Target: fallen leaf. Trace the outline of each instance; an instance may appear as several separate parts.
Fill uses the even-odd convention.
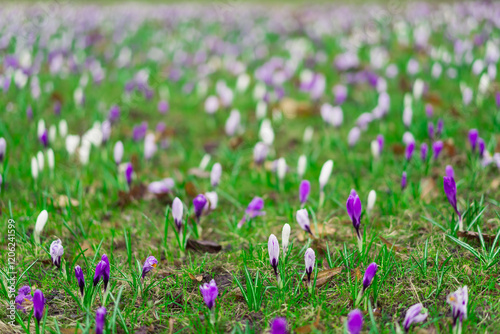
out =
[[[119,191],[118,195],[119,199],[118,200],[118,204],[120,207],[124,207],[129,204],[133,201],[142,199],[147,193],[147,187],[145,184],[141,183],[133,186],[128,192],[124,191]]]
[[[480,239],[479,234],[478,232],[470,231],[458,231],[457,234],[458,237],[462,237],[469,240],[475,240],[479,241]],[[489,242],[493,242],[495,238],[495,235],[490,235],[482,234],[484,241]]]
[[[295,329],[295,333],[302,334],[306,334],[311,333],[315,330],[324,330],[323,326],[320,323],[320,310],[318,310],[318,314],[317,314],[315,322],[312,324],[303,326]]]
[[[379,238],[390,250],[391,248],[399,252],[406,250],[406,248],[405,247],[397,246],[390,242],[384,238],[380,236],[379,237]]]
[[[359,267],[354,269],[354,274],[355,274],[358,281],[362,280],[363,278],[363,273],[362,275],[361,271]]]
[[[189,249],[200,252],[214,253],[218,253],[222,250],[222,246],[221,245],[211,241],[199,240],[188,239],[186,246],[186,249],[189,250]]]
[[[444,146],[443,145],[444,150],[450,158],[456,155],[456,149],[454,143],[452,139],[449,139],[443,142]]]
[[[442,105],[442,101],[440,96],[436,93],[430,92],[426,94],[425,93],[424,99],[426,102],[431,104],[434,106],[438,106]]]
[[[189,273],[188,274],[191,280],[192,279],[194,281],[196,281],[201,282],[203,279],[203,275],[199,275],[195,276],[193,274]]]
[[[61,330],[60,328],[60,333],[63,334],[79,334],[84,332],[80,329],[74,328],[62,328]]]
[[[190,168],[188,171],[188,175],[193,175],[200,178],[209,178],[210,176],[210,172],[204,170],[200,168]]]
[[[174,330],[174,324],[175,320],[174,318],[170,318],[169,321],[169,334],[172,334]]]
[[[185,187],[186,194],[191,198],[192,198],[196,197],[199,193],[196,188],[193,182],[186,182]]]
[[[95,254],[92,247],[87,240],[84,240],[80,245],[80,246],[86,257],[91,257],[95,255]]]
[[[218,147],[219,143],[216,141],[212,141],[214,142],[208,142],[203,146],[206,153],[210,154],[214,153],[214,152]]]
[[[314,111],[313,105],[307,102],[303,101],[297,101],[288,97],[286,97],[281,100],[279,105],[279,109],[281,109],[283,113],[286,118],[291,119],[295,118],[298,116],[305,116],[312,115]]]
[[[230,139],[229,143],[229,147],[233,150],[237,149],[243,142],[243,137],[241,136],[237,136],[239,137],[234,137]]]
[[[433,178],[429,177],[425,178],[423,178],[420,183],[420,197],[424,202],[429,203],[430,203],[432,199],[437,197],[439,194],[439,192],[436,186],[436,183]]]
[[[332,278],[341,273],[343,269],[343,267],[336,267],[329,269],[320,271],[317,275],[316,280],[316,287],[318,288],[324,285],[330,281],[332,280]],[[306,278],[305,281],[307,280]]]
[[[393,144],[391,147],[392,151],[394,154],[399,156],[404,154],[405,150],[405,147],[401,144]]]
[[[495,190],[499,188],[500,184],[500,178],[496,178],[492,180],[490,185],[490,189]]]

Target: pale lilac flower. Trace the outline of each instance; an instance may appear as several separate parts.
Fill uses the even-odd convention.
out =
[[[122,142],[121,141],[117,141],[115,144],[113,152],[114,162],[115,160],[116,165],[119,165],[121,162],[123,157],[124,151],[124,147]]]
[[[308,248],[305,253],[305,268],[307,276],[308,282],[309,284],[311,281],[311,275],[314,268],[315,262],[315,253],[313,249],[312,248]]]
[[[404,328],[405,332],[408,332],[412,324],[417,323],[423,322],[427,318],[428,314],[427,310],[425,309],[421,303],[419,303],[412,306],[407,310],[404,322]]]
[[[310,182],[307,180],[302,180],[299,187],[299,197],[301,205],[303,205],[306,203],[309,196],[310,190]]]
[[[218,295],[218,289],[216,283],[214,279],[213,279],[209,282],[211,283],[206,283],[202,285],[199,287],[204,301],[208,309],[211,310],[214,308],[216,299]]]
[[[212,95],[212,96],[207,97],[207,98],[205,101],[205,105],[204,105],[206,113],[210,114],[211,115],[215,113],[219,108],[219,101],[217,97]]]
[[[465,287],[459,288],[456,292],[451,293],[447,296],[447,300],[448,304],[452,307],[453,325],[454,327],[457,326],[461,327],[463,320],[467,319],[468,290],[467,286],[463,286]],[[458,324],[457,322],[458,319]]]
[[[6,150],[6,140],[2,137],[0,137],[0,162],[3,162],[5,156]]]
[[[169,105],[167,101],[162,100],[158,102],[157,108],[160,113],[165,114],[167,113],[169,109]]]
[[[407,174],[405,170],[402,174],[401,181],[401,189],[404,190],[407,186]]]
[[[157,150],[157,146],[155,142],[155,136],[153,133],[149,133],[145,136],[144,145],[144,159],[149,160],[153,157]]]
[[[228,136],[233,136],[236,134],[240,127],[241,116],[239,111],[235,109],[233,110],[232,110],[225,124],[225,131]]]
[[[253,152],[254,161],[256,165],[261,165],[264,161],[266,158],[268,153],[268,149],[267,145],[262,142],[258,142],[255,146]]]
[[[172,215],[174,219],[174,222],[178,232],[180,233],[182,227],[183,221],[183,204],[181,200],[177,197],[176,197],[173,202],[172,207]]]
[[[278,241],[275,235],[271,234],[268,241],[268,251],[269,255],[270,263],[274,270],[275,275],[278,276],[278,272],[279,252],[280,249]]]
[[[356,144],[360,137],[361,133],[361,132],[360,128],[356,127],[353,127],[349,132],[347,142],[348,140],[348,144],[351,148]]]
[[[211,184],[213,188],[217,187],[219,185],[222,172],[222,168],[220,163],[215,163],[213,166],[210,174]]]
[[[171,191],[175,185],[174,179],[170,178],[166,178],[159,181],[155,181],[150,183],[147,188],[149,192],[158,195],[165,194]]]
[[[301,228],[312,235],[312,232],[310,228],[310,221],[308,215],[308,211],[305,209],[301,209],[296,212],[296,219]]]
[[[53,264],[58,268],[60,268],[62,257],[64,253],[64,249],[62,245],[62,243],[60,239],[56,239],[58,240],[53,241],[50,247],[50,252],[49,252],[51,256]]]
[[[445,169],[445,173],[447,177],[455,178],[454,177],[454,170],[452,166],[451,165],[447,165]]]
[[[144,279],[147,273],[151,271],[156,267],[158,263],[157,259],[153,256],[149,256],[145,261],[143,266],[142,273],[142,278]]]
[[[285,257],[287,250],[289,242],[290,233],[291,229],[289,224],[285,224],[282,229],[282,242],[283,256]]]

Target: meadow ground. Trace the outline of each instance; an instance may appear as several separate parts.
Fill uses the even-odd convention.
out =
[[[0,13],[1,94],[0,147],[0,208],[2,232],[0,333],[267,333],[274,318],[286,318],[288,333],[359,333],[347,317],[355,308],[363,312],[363,333],[396,333],[404,330],[406,311],[419,302],[423,307],[409,330],[414,333],[449,333],[461,326],[464,333],[500,333],[500,215],[500,88],[497,81],[500,33],[499,3],[426,4],[271,6],[224,2],[202,5],[125,4],[105,6],[50,2],[36,5],[4,5]],[[205,303],[199,287],[213,279],[219,289],[211,311]],[[275,251],[273,243],[286,241],[283,225],[290,224],[288,249]],[[80,265],[86,282],[82,298],[74,271]],[[300,204],[299,186],[310,180],[310,195]],[[314,250],[315,260],[304,263],[307,248]],[[377,263],[376,275],[364,274],[370,263]],[[107,310],[104,323],[95,312],[102,306]],[[468,295],[452,294],[467,285]],[[270,262],[278,257],[277,277]],[[42,304],[36,301],[38,289],[45,296]],[[307,284],[307,269],[312,268],[311,283]],[[463,219],[462,232],[454,205]],[[270,333],[286,333],[275,326]],[[18,292],[25,285],[32,291]]]

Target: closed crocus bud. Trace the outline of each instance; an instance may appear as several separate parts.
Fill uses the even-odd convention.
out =
[[[85,281],[83,271],[79,265],[76,265],[75,268],[75,276],[77,280],[78,285],[82,296],[84,295]]]
[[[453,325],[456,333],[461,333],[461,329],[463,320],[467,319],[468,290],[467,286],[463,286],[465,287],[459,288],[456,292],[451,293],[447,296],[447,300],[448,304],[452,307]]]
[[[356,310],[351,311],[348,315],[346,323],[347,330],[349,334],[357,334],[361,333],[363,326],[363,316],[362,312],[358,309],[354,309]]]
[[[383,150],[384,146],[384,139],[383,135],[379,134],[376,139],[378,143],[379,149],[379,153],[381,154]]]
[[[216,209],[217,208],[218,200],[218,196],[216,192],[208,192],[204,194],[207,200],[207,202],[204,208],[204,211],[212,211]]]
[[[364,275],[363,280],[363,291],[365,291],[371,284],[376,274],[378,267],[376,263],[371,263],[367,268]]]
[[[405,153],[405,157],[408,162],[411,161],[415,147],[415,142],[411,142],[406,146]]]
[[[202,285],[200,285],[200,291],[202,295],[204,301],[208,309],[211,310],[214,308],[216,299],[218,295],[218,289],[215,280],[211,279],[210,283],[206,283]]]
[[[157,146],[155,142],[155,136],[153,133],[149,133],[145,136],[144,145],[144,159],[149,160],[153,157],[157,150]]]
[[[312,126],[308,126],[304,131],[303,138],[303,142],[306,143],[310,143],[312,140],[314,133],[314,128]]]
[[[129,186],[130,186],[132,182],[133,170],[133,165],[131,163],[127,163],[126,167],[124,172],[126,181]]]
[[[55,159],[53,150],[50,147],[47,151],[47,156],[48,166],[51,171],[53,171],[55,166]]]
[[[323,190],[329,179],[333,169],[334,164],[332,160],[327,160],[323,165],[320,173],[319,180],[320,191],[324,191]]]
[[[39,168],[37,159],[36,157],[32,157],[31,162],[31,169],[32,177],[34,180],[35,182],[38,178],[39,172]]]
[[[298,160],[297,172],[299,179],[303,179],[302,178],[305,173],[307,162],[307,158],[305,155],[301,155]]]
[[[436,134],[439,138],[440,137],[443,131],[444,125],[444,121],[441,119],[439,119],[437,123]]]
[[[279,250],[280,250],[278,241],[275,235],[271,234],[268,241],[268,251],[269,255],[270,263],[274,270],[276,276],[278,276],[278,270],[279,254]]]
[[[147,273],[151,271],[156,267],[158,263],[157,259],[153,256],[149,256],[145,261],[143,266],[142,273],[142,278],[144,279]]]
[[[113,155],[116,165],[119,165],[121,162],[123,157],[124,149],[123,143],[121,141],[117,141],[114,146]]]
[[[206,113],[212,115],[219,109],[219,101],[217,97],[212,95],[212,96],[207,97],[204,104],[205,110]]]
[[[471,129],[468,134],[469,142],[471,146],[473,152],[476,150],[478,138],[478,130],[476,129]]]
[[[454,177],[454,170],[452,166],[451,165],[447,165],[445,169],[445,173],[447,177],[455,178]]]
[[[428,134],[430,139],[432,140],[434,137],[434,124],[432,122],[428,122]]]
[[[80,143],[80,136],[76,135],[67,135],[65,141],[65,147],[69,155],[73,155],[78,147],[78,146]]]
[[[282,242],[283,256],[285,257],[287,250],[289,242],[290,233],[291,229],[289,224],[285,224],[282,229]]]
[[[0,162],[3,162],[6,152],[6,140],[2,137],[0,137]]]
[[[106,308],[105,307],[101,307],[97,309],[96,314],[96,327],[95,334],[102,334],[104,333],[105,323],[105,319],[107,312]]]
[[[307,180],[302,180],[299,187],[299,199],[302,206],[306,203],[310,193],[310,182]]]
[[[101,125],[102,139],[102,143],[106,143],[109,139],[111,134],[111,122],[108,120],[104,120]]]
[[[60,268],[62,257],[64,253],[64,249],[62,245],[62,243],[60,239],[56,239],[58,240],[53,241],[50,247],[50,253],[52,260],[53,264],[58,268]]]
[[[234,136],[239,129],[240,127],[241,116],[239,111],[235,109],[233,110],[232,110],[225,124],[225,131],[228,136]]]
[[[459,218],[460,230],[462,230],[461,226],[462,224],[462,220],[461,215],[458,209],[456,196],[457,192],[456,185],[455,181],[453,177],[446,176],[444,177],[443,178],[443,184],[444,190],[449,202],[452,206]]]
[[[483,139],[481,138],[479,138],[478,141],[478,152],[480,157],[482,157],[484,155],[485,147],[485,143]]]
[[[198,194],[193,200],[193,204],[196,218],[197,221],[199,221],[200,217],[207,202],[207,201],[206,197],[202,194]]]
[[[102,279],[104,284],[104,291],[105,289],[106,291],[110,276],[110,266],[108,258],[106,254],[104,254],[101,258],[101,259],[96,266],[93,282],[94,287],[95,285],[96,287],[99,282],[101,278]]]
[[[420,152],[421,160],[425,162],[427,160],[428,152],[428,147],[427,143],[422,143],[420,147]]]
[[[351,148],[356,144],[360,137],[361,133],[361,132],[360,128],[356,127],[354,127],[349,131],[348,135],[348,139],[347,137],[348,144]]]
[[[261,126],[259,132],[259,136],[264,143],[268,146],[272,145],[274,141],[274,133],[270,120],[266,119],[264,119],[261,124]]]
[[[277,162],[277,175],[279,180],[283,180],[286,174],[287,168],[286,160],[284,158],[280,158]]]
[[[305,253],[305,268],[308,280],[309,285],[311,281],[311,275],[313,271],[315,263],[315,253],[313,249],[312,248],[308,248]]]
[[[436,160],[437,160],[444,146],[443,142],[439,140],[439,141],[434,142],[432,146],[433,154],[433,159]]]
[[[413,113],[411,106],[406,106],[403,111],[403,117],[402,115],[403,120],[403,124],[408,128],[411,125]]]
[[[367,212],[371,212],[373,210],[376,200],[376,194],[375,190],[371,190],[368,195],[367,204]]]
[[[253,152],[254,163],[257,165],[262,165],[266,158],[268,153],[268,146],[262,142],[258,142],[255,146]]]
[[[182,227],[183,221],[183,204],[181,200],[177,197],[176,197],[173,202],[172,207],[172,215],[174,219],[174,222],[178,232],[180,233]]]
[[[38,216],[36,222],[34,232],[34,238],[36,243],[40,245],[40,235],[48,219],[48,213],[46,210],[42,210]]]
[[[44,155],[42,151],[39,151],[37,154],[36,159],[37,157],[37,161],[39,172],[43,172],[44,166]]]
[[[33,299],[33,315],[37,321],[38,326],[40,326],[40,321],[42,320],[43,316],[45,303],[45,299],[43,294],[42,291],[37,289],[34,294]]]
[[[48,133],[46,129],[45,128],[39,137],[39,140],[41,144],[45,147],[47,147],[49,142]]]
[[[378,160],[380,156],[380,151],[379,144],[377,140],[373,140],[371,143],[371,151],[372,155],[375,160]]]
[[[308,211],[305,209],[301,209],[296,212],[296,220],[303,230],[311,234],[312,236],[312,232],[310,228],[310,223],[308,215]]]
[[[160,113],[165,114],[167,113],[169,109],[169,105],[167,101],[166,101],[163,100],[158,102],[157,108]]]
[[[404,328],[405,332],[408,332],[412,324],[417,323],[424,322],[428,315],[427,309],[423,308],[423,304],[419,303],[412,306],[407,310],[404,322]]]
[[[359,197],[354,189],[352,189],[350,194],[346,202],[346,206],[347,212],[349,216],[356,231],[358,240],[362,240],[362,236],[360,232],[360,219],[362,211],[362,207],[361,202]]]
[[[214,188],[218,186],[219,185],[222,172],[222,168],[220,163],[215,163],[212,168],[210,175],[211,184]]]
[[[270,334],[288,334],[287,329],[287,323],[285,318],[276,318],[271,322],[270,327]]]
[[[404,190],[407,186],[407,174],[405,171],[402,173],[401,182],[401,189]]]
[[[59,135],[63,138],[65,138],[67,136],[68,130],[68,126],[66,120],[65,121],[64,119],[60,121],[58,126],[59,130]]]

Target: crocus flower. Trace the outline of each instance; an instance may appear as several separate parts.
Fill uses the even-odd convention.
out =
[[[5,156],[6,150],[6,140],[2,137],[0,137],[0,162],[3,162]]]
[[[467,319],[468,290],[467,286],[463,286],[465,287],[459,288],[456,292],[451,293],[447,296],[447,300],[448,304],[452,307],[453,325],[456,329],[458,327],[457,333],[460,333],[463,320]]]
[[[413,155],[414,150],[415,146],[415,142],[410,142],[406,147],[405,153],[405,157],[408,162],[410,161]]]
[[[206,197],[207,201],[206,205],[205,203],[204,211],[207,212],[215,210],[217,208],[218,200],[218,196],[216,192],[208,192],[203,195]]]
[[[45,299],[43,294],[42,291],[37,289],[34,294],[33,299],[33,309],[34,313],[33,313],[36,320],[37,320],[38,326],[40,325],[40,322],[43,317],[44,308],[45,304]]]
[[[53,172],[55,166],[55,162],[54,151],[53,152],[52,148],[49,148],[46,153],[47,156],[48,166],[51,172]]]
[[[125,168],[125,179],[126,181],[130,188],[130,186],[132,183],[132,175],[134,172],[134,166],[129,162]]]
[[[118,165],[121,163],[123,157],[124,149],[123,143],[121,141],[117,141],[115,144],[113,154],[114,160],[117,166]]]
[[[255,146],[253,151],[254,163],[259,166],[263,163],[267,156],[268,152],[268,146],[262,142],[258,142]]]
[[[48,213],[46,210],[42,210],[38,216],[36,222],[34,232],[34,238],[36,243],[40,245],[40,235],[48,219]]]
[[[421,303],[418,303],[412,306],[407,310],[404,322],[404,328],[405,332],[408,332],[412,324],[417,323],[423,322],[427,318],[428,314],[427,310],[425,309]]]
[[[376,139],[378,143],[379,153],[380,154],[382,153],[384,146],[384,139],[383,135],[379,134]]]
[[[320,173],[319,180],[320,191],[323,192],[323,190],[325,186],[329,179],[333,169],[333,161],[331,160],[327,160],[323,165]]]
[[[371,212],[372,211],[376,201],[376,194],[375,190],[371,190],[369,193],[367,201],[367,212]]]
[[[377,264],[373,262],[367,268],[364,275],[363,280],[363,291],[365,291],[371,284],[376,274],[378,268]]]
[[[197,221],[199,221],[200,217],[207,202],[207,201],[206,197],[202,194],[198,194],[193,200],[193,204],[196,218]]]
[[[209,310],[212,310],[215,305],[215,302],[218,295],[218,289],[216,283],[214,279],[213,279],[209,282],[211,283],[206,283],[202,285],[199,287],[204,301]]]
[[[347,330],[349,334],[360,334],[363,327],[363,316],[362,312],[358,309],[356,309],[351,311],[348,315],[346,324]]]
[[[31,288],[28,286],[24,286],[20,288],[19,287],[18,294],[15,299],[16,307],[16,309],[20,310],[24,313],[26,313],[26,304],[29,304],[33,302],[33,297],[31,294]]]
[[[182,226],[183,222],[183,204],[181,200],[177,197],[173,200],[172,207],[172,215],[174,219],[174,222],[178,232],[180,233],[181,231]]]
[[[468,134],[469,142],[471,146],[473,152],[476,150],[478,138],[478,130],[476,129],[471,129]]]
[[[210,96],[205,100],[205,104],[204,105],[206,113],[211,115],[215,113],[219,108],[219,101],[216,96]]]
[[[287,323],[285,318],[281,318],[280,317],[273,319],[270,325],[270,334],[287,334]]]
[[[305,155],[301,155],[298,160],[297,171],[297,172],[299,179],[303,179],[302,178],[305,172],[307,165],[307,158]]]
[[[362,211],[362,207],[361,202],[359,197],[354,189],[352,189],[350,194],[348,197],[346,204],[347,213],[351,219],[354,228],[355,228],[357,235],[358,241],[362,239],[362,237],[359,230],[360,226],[360,219]]]
[[[212,168],[210,175],[211,183],[212,187],[216,187],[219,185],[222,172],[222,168],[220,163],[215,163]]]
[[[481,138],[479,138],[478,141],[478,147],[479,155],[481,158],[484,154],[485,148],[485,143],[483,139]]]
[[[443,142],[439,140],[439,141],[434,142],[432,146],[433,154],[433,159],[436,160],[437,160],[444,146]]]
[[[277,239],[275,235],[271,234],[268,241],[268,251],[269,255],[270,263],[274,270],[276,276],[278,277],[278,273],[279,251],[279,244]]]
[[[110,109],[108,114],[108,118],[111,123],[114,123],[119,120],[120,116],[120,109],[117,105],[113,105]]]
[[[106,291],[110,276],[110,266],[109,261],[106,254],[104,254],[101,259],[96,266],[95,273],[93,281],[93,285],[96,286],[99,282],[101,277],[104,283],[104,291],[105,289]]]
[[[41,144],[45,147],[49,146],[48,145],[49,138],[48,137],[48,133],[46,129],[44,129],[39,137],[39,140]]]
[[[452,166],[451,165],[447,165],[445,169],[446,176],[453,178],[454,178],[454,170]]]
[[[299,196],[300,202],[302,206],[306,203],[310,193],[310,182],[307,180],[302,180],[299,187]]]
[[[167,101],[161,100],[163,101],[159,101],[157,107],[158,111],[163,114],[167,113],[169,109],[169,105]]]
[[[144,145],[144,159],[149,160],[153,157],[157,150],[157,146],[155,140],[155,136],[153,133],[149,133],[145,136]]]
[[[85,281],[83,271],[79,265],[76,265],[75,268],[75,276],[77,280],[78,285],[80,289],[81,294],[83,297],[84,293]]]
[[[286,160],[282,157],[277,160],[276,170],[278,178],[281,182],[283,180],[286,174],[287,168]]]
[[[401,189],[404,190],[407,186],[407,174],[405,170],[402,174],[401,181]]]
[[[263,211],[262,210],[264,206],[264,202],[262,198],[258,197],[254,197],[247,207],[245,211],[245,214],[238,224],[238,228],[241,228],[246,221],[255,217],[265,215],[265,212]]]
[[[98,308],[96,312],[96,327],[95,334],[103,334],[104,332],[105,323],[105,319],[107,312],[106,308],[103,306],[99,308]]]
[[[285,224],[283,227],[282,232],[282,242],[283,256],[285,257],[287,250],[289,242],[290,233],[291,229],[289,224]]]
[[[312,236],[312,232],[310,228],[310,223],[308,215],[308,211],[305,209],[301,209],[296,212],[296,220],[303,230],[311,234]]]
[[[235,135],[238,130],[239,130],[240,126],[241,116],[239,111],[235,109],[233,110],[232,110],[225,124],[225,129],[226,135],[230,137]]]
[[[149,192],[158,195],[165,194],[171,191],[175,184],[174,180],[171,178],[166,178],[164,179],[159,181],[155,181],[150,183],[147,188]]]
[[[312,248],[308,248],[305,253],[305,268],[308,280],[309,285],[311,281],[311,275],[314,268],[315,262],[315,253],[313,249]]]
[[[444,190],[449,202],[452,206],[459,218],[459,228],[461,232],[462,230],[462,218],[460,213],[458,209],[456,196],[457,192],[456,185],[455,181],[453,177],[452,177],[447,176],[443,177],[443,182]]]
[[[158,263],[157,259],[153,256],[149,256],[145,261],[143,266],[142,273],[142,278],[144,279],[147,273],[151,271],[156,267]]]
[[[354,127],[349,131],[347,140],[348,142],[349,147],[351,147],[351,148],[356,144],[360,137],[361,133],[361,131],[359,127]]]
[[[31,162],[31,170],[32,176],[35,182],[38,178],[39,170],[38,162],[36,157],[32,157]]]
[[[436,134],[439,138],[440,137],[443,131],[444,125],[444,123],[442,119],[439,119],[437,123]]]
[[[375,160],[378,160],[380,156],[380,150],[378,141],[374,140],[371,143],[371,151],[372,155]]]
[[[428,147],[427,143],[422,143],[420,147],[420,150],[421,160],[425,162],[427,159],[428,151]]]
[[[434,124],[431,122],[429,122],[428,125],[428,133],[429,137],[431,140],[434,139]]]
[[[50,253],[52,260],[53,264],[58,268],[60,268],[62,256],[64,253],[64,249],[62,245],[62,243],[60,239],[56,239],[58,240],[53,241],[50,247]]]
[[[425,111],[426,115],[428,118],[432,117],[433,113],[433,106],[430,104],[426,104],[425,107]]]

